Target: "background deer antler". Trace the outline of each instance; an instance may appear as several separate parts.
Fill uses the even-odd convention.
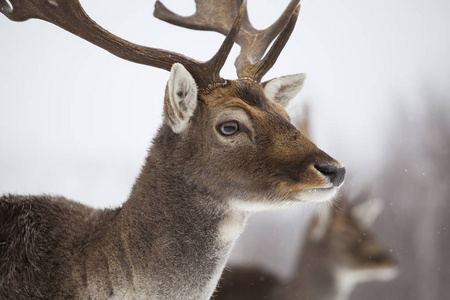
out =
[[[241,52],[235,62],[237,73],[239,78],[250,78],[259,82],[264,75],[271,68],[275,62],[293,30],[297,19],[300,7],[299,5],[300,0],[292,0],[277,21],[265,30],[257,30],[251,25],[247,12],[243,18],[242,25],[235,42],[241,46]],[[210,0],[195,0],[196,4],[196,11],[192,16],[184,17],[174,13],[168,9],[158,0],[155,4],[154,16],[160,19],[176,25],[192,29],[215,31],[225,35],[229,32],[234,19],[243,0],[228,0],[218,1],[212,5]],[[260,60],[269,45],[278,35],[279,37],[263,60]]]
[[[135,44],[120,38],[107,31],[96,23],[89,17],[80,4],[79,0],[8,0],[0,0],[0,9],[3,14],[11,20],[16,21],[25,21],[31,18],[41,19],[54,24],[104,49],[121,58],[137,63],[156,67],[169,71],[172,65],[177,62],[183,64],[187,70],[191,73],[199,87],[207,87],[211,84],[223,82],[219,74],[233,45],[241,24],[246,8],[246,0],[242,1],[242,5],[237,9],[233,15],[232,27],[227,37],[218,51],[208,62],[200,62],[177,53],[159,49],[147,47]]]

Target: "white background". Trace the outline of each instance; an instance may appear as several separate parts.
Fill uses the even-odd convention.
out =
[[[0,193],[37,194],[43,193],[58,194],[97,207],[117,206],[125,201],[161,120],[164,89],[169,72],[122,60],[95,46],[51,24],[38,20],[16,23],[0,15]],[[373,176],[389,155],[386,133],[391,132],[398,110],[405,111],[414,116],[420,113],[424,105],[424,90],[432,90],[446,97],[450,94],[450,2],[446,0],[395,0],[387,1],[351,0],[304,0],[296,29],[276,64],[264,79],[305,71],[308,76],[305,88],[287,110],[295,117],[303,101],[310,105],[314,141],[329,154],[345,164],[355,182],[371,182]],[[209,60],[224,38],[218,33],[192,31],[167,24],[152,17],[154,1],[83,0],[82,4],[87,12],[96,22],[118,36],[139,44],[176,51],[199,60]],[[260,243],[263,250],[266,242],[286,251],[267,250],[268,254],[253,254],[252,260],[284,275],[288,273],[294,247],[301,238],[304,208],[298,207],[286,211],[260,214],[253,219],[243,240]],[[277,19],[289,1],[249,0],[248,7],[250,18],[256,28],[265,28]],[[188,15],[195,11],[194,1],[164,0],[164,4],[179,14]],[[226,78],[235,79],[233,62],[239,50],[236,45],[221,75]],[[236,249],[233,262],[243,261],[250,243],[241,242]],[[447,104],[441,108],[449,111]]]

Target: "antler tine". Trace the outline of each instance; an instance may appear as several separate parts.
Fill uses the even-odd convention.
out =
[[[300,1],[301,0],[291,0],[291,1],[278,19],[270,26],[264,30],[255,30],[247,18],[246,23],[244,23],[245,29],[241,30],[242,34],[238,35],[237,42],[241,47],[241,52],[239,56],[236,60],[235,65],[238,70],[238,78],[245,77],[243,74],[239,74],[239,70],[241,70],[257,63],[261,58],[270,44],[279,34],[285,27]]]
[[[172,24],[192,29],[215,31],[223,34],[227,34],[233,19],[237,13],[237,9],[243,0],[223,0],[214,2],[210,0],[195,0],[196,4],[196,11],[192,16],[184,17],[174,13],[168,9],[158,0],[155,5],[154,16]],[[247,69],[258,63],[261,58],[270,44],[279,34],[285,27],[300,1],[301,0],[292,0],[277,21],[265,30],[257,30],[251,25],[247,12],[242,20],[242,25],[235,42],[241,46],[241,51],[235,62],[237,73],[239,78],[250,77]]]
[[[242,68],[241,71],[240,78],[244,77],[248,77],[258,82],[260,82],[262,78],[275,63],[279,55],[286,44],[295,26],[300,10],[300,6],[297,7],[291,16],[288,23],[278,37],[265,57],[257,63],[251,66],[252,67]]]
[[[233,36],[226,38],[224,43],[221,48],[223,58],[219,59],[216,54],[213,58],[211,62],[200,62],[177,53],[165,50],[138,45],[117,37],[101,27],[88,16],[82,7],[78,0],[8,0],[0,0],[0,7],[1,11],[5,16],[14,21],[25,21],[31,18],[41,19],[54,24],[104,49],[121,58],[137,63],[164,69],[169,71],[174,63],[178,62],[184,65],[192,75],[199,87],[206,87],[212,83],[216,83],[221,80],[219,75],[220,69],[215,68],[215,73],[211,74],[211,63],[224,61],[234,43],[235,35],[239,29],[241,20],[237,20],[234,25]]]
[[[196,30],[204,30],[220,32],[225,35],[229,33],[230,27],[238,13],[239,8],[243,1],[241,0],[226,0],[218,1],[212,5],[213,1],[209,0],[195,0],[196,6],[196,12],[191,16],[183,17],[171,11],[164,6],[165,5],[158,0],[155,2],[154,13],[155,17],[172,24],[183,27]],[[246,15],[243,20],[248,19]]]
[[[221,79],[219,73],[225,62],[234,44],[241,27],[243,19],[246,14],[247,0],[244,0],[241,5],[232,27],[229,32],[226,38],[217,52],[205,65],[207,70],[213,71],[212,73],[217,77],[217,79]],[[217,80],[213,82],[218,82]]]

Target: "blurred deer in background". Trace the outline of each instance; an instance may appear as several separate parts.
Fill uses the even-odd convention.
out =
[[[397,268],[387,250],[370,231],[373,222],[381,211],[382,202],[378,200],[364,201],[353,204],[343,201],[338,202],[339,209],[324,207],[320,214],[314,216],[309,225],[303,248],[299,253],[294,273],[288,282],[283,282],[275,276],[256,268],[233,267],[225,269],[223,277],[219,282],[218,290],[214,300],[259,300],[263,299],[274,300],[310,299],[315,300],[341,300],[348,299],[350,294],[358,283],[379,280],[391,280],[396,276]]]
[[[170,13],[158,0],[154,15],[178,25],[198,29],[215,30],[227,35],[216,55],[208,62],[200,62],[173,52],[136,45],[111,34],[90,19],[77,0],[0,0],[1,12],[11,20],[22,21],[32,18],[45,20],[63,28],[124,59],[170,71],[164,99],[164,119],[129,197],[122,207],[114,209],[95,209],[60,197],[7,195],[0,198],[0,299],[182,299],[205,300],[211,297],[234,243],[241,231],[250,211],[301,202],[324,202],[333,198],[344,180],[345,170],[342,165],[322,151],[292,125],[284,108],[303,86],[304,74],[285,76],[261,83],[261,79],[273,65],[292,32],[299,13],[299,0],[292,0],[280,18],[265,31],[254,30],[249,21],[244,0],[196,1],[198,11],[191,17],[183,18]],[[236,61],[238,80],[224,80],[218,75],[235,41],[241,46],[241,53]],[[268,46],[277,37],[267,54],[262,57]]]

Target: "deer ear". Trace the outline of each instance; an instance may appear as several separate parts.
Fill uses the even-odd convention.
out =
[[[176,133],[181,133],[187,126],[191,117],[192,117],[197,104],[197,87],[194,79],[190,73],[186,70],[184,66],[176,62],[171,68],[170,77],[166,89],[164,108],[165,121],[172,129]]]
[[[376,198],[357,204],[352,208],[352,215],[363,224],[367,226],[371,226],[378,217],[383,209],[384,203],[380,198]]]
[[[280,77],[267,81],[262,84],[264,88],[266,96],[271,100],[277,103],[285,108],[289,103],[301,90],[303,86],[304,81],[306,78],[306,74],[300,73],[301,74],[289,75]]]

